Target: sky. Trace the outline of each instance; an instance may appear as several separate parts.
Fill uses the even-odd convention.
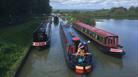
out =
[[[50,0],[50,5],[51,5],[53,9],[104,9],[102,8],[108,9],[114,7],[118,7],[122,6],[128,8],[131,6],[138,6],[138,0]]]

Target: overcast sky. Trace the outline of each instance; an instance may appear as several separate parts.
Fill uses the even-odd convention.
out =
[[[117,7],[122,6],[127,8],[133,5],[134,6],[138,6],[138,0],[50,0],[50,4],[53,8],[54,9],[99,9],[106,8]]]

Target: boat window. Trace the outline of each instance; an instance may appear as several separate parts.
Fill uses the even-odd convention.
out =
[[[102,44],[103,42],[103,37],[102,37],[98,35],[97,36],[97,40],[101,42]]]
[[[92,36],[93,33],[89,31],[89,35]]]
[[[94,33],[91,35],[94,37],[97,35]]]
[[[110,44],[110,39],[108,39],[108,44]]]
[[[82,28],[82,31],[85,32],[85,30],[86,29]]]
[[[85,28],[85,33],[87,33],[87,30]]]
[[[110,44],[112,44],[112,39],[110,39]]]
[[[112,39],[110,37],[108,40],[108,44],[112,44]]]
[[[114,46],[115,44],[115,40],[116,38],[114,36],[113,41]]]
[[[99,41],[100,41],[100,38],[97,34],[96,38],[97,37],[96,39]]]
[[[110,45],[110,38],[108,37],[106,37],[104,42],[106,45]]]
[[[108,38],[106,36],[105,40],[105,44],[108,45]]]
[[[89,31],[87,29],[87,34],[89,34]]]
[[[80,27],[80,30],[83,31],[83,29],[84,28]]]
[[[117,38],[114,38],[114,45],[117,46]]]
[[[100,40],[103,44],[103,37],[100,37]]]
[[[117,37],[112,37],[112,42],[111,42],[113,46],[116,46],[117,42]]]
[[[95,33],[95,38],[97,41],[97,35]]]

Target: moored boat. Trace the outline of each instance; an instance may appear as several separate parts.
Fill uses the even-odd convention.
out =
[[[39,27],[33,32],[33,39],[32,46],[37,47],[43,47],[50,46],[50,41],[51,35],[50,31],[51,33],[51,21],[46,21],[42,23],[41,23]]]
[[[89,52],[88,45],[85,41],[84,43],[83,40],[77,36],[77,34],[74,30],[70,25],[67,25],[63,23],[61,23],[60,26],[60,32],[62,43],[63,46],[65,59],[69,67],[73,69],[74,71],[75,69],[75,72],[79,74],[83,74],[91,72],[93,68],[93,65],[92,54]]]
[[[54,16],[54,24],[58,24],[59,22],[59,17],[58,16]]]
[[[121,58],[125,53],[123,49],[118,44],[118,36],[112,33],[105,31],[101,29],[96,28],[82,22],[78,21],[77,21],[73,23],[73,28],[75,28],[75,29],[83,34],[92,40],[100,50],[107,54],[111,55],[115,57]]]

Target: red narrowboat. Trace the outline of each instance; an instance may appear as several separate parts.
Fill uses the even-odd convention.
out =
[[[72,24],[74,24],[73,27],[74,28],[78,31],[80,32],[89,38],[96,44],[99,49],[105,53],[106,53],[113,56],[121,58],[125,53],[123,49],[120,47],[119,48],[118,41],[118,36],[112,33],[105,31],[101,29],[96,28],[91,26],[79,21],[77,21]]]
[[[39,27],[33,32],[33,39],[32,46],[37,47],[45,47],[50,45],[50,38],[51,26],[51,22],[49,21],[50,22],[47,21],[42,23],[41,23]]]
[[[65,24],[62,22],[60,24],[60,32],[62,43],[62,47],[63,45],[65,59],[69,67],[73,69],[76,73],[81,74],[83,74],[91,72],[93,68],[93,64],[92,55],[89,51],[88,49],[88,45],[85,41],[84,43],[83,40],[77,36],[77,34],[73,28],[69,25]]]

